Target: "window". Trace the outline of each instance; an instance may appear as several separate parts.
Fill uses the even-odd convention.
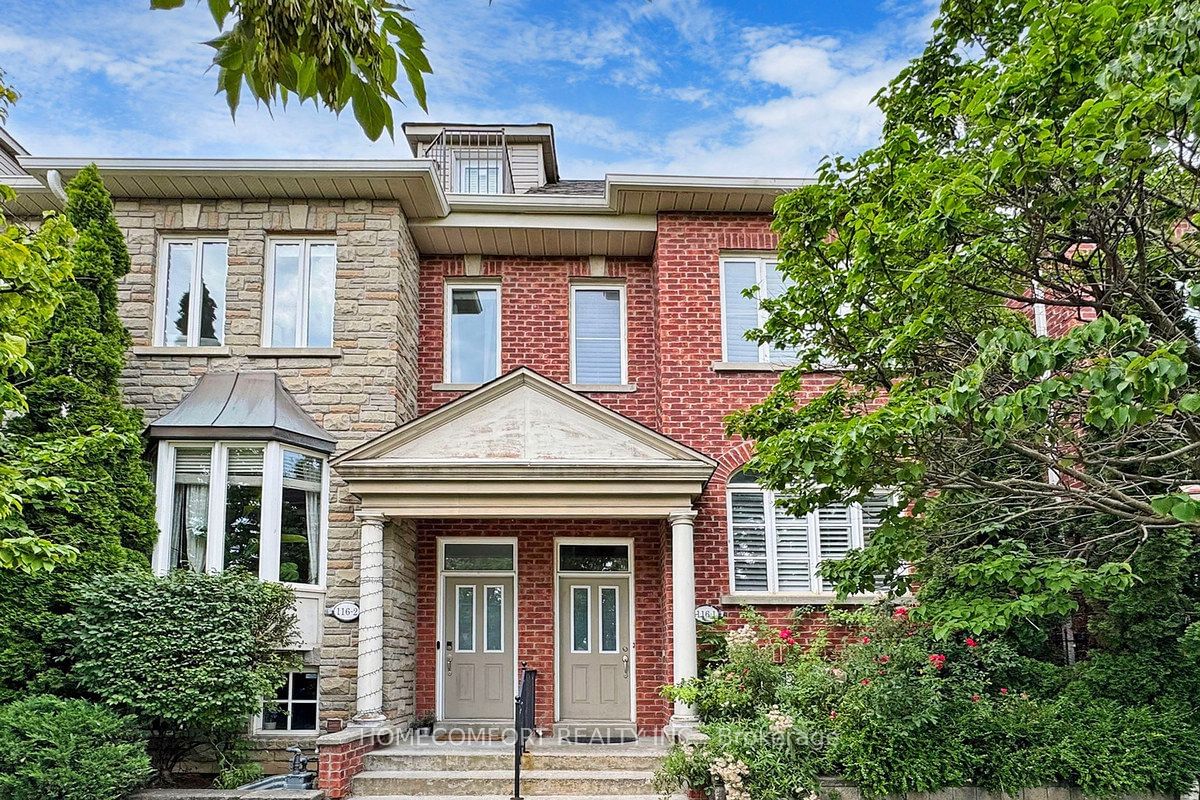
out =
[[[334,299],[336,271],[336,245],[332,239],[275,239],[269,243],[263,329],[263,345],[275,347],[332,347]]]
[[[321,582],[321,557],[326,517],[327,473],[325,457],[276,442],[229,443],[225,442],[164,442],[160,450],[159,521],[162,531],[154,562],[159,572],[180,569],[215,572],[236,567],[246,569],[264,579],[303,585],[315,585]]]
[[[722,314],[724,353],[723,361],[737,363],[788,363],[797,359],[796,349],[776,348],[768,344],[761,345],[746,338],[746,332],[761,327],[766,321],[768,314],[761,304],[761,299],[780,296],[786,285],[784,278],[778,270],[775,257],[747,256],[728,256],[721,259]],[[753,292],[754,296],[747,297],[746,292]]]
[[[273,699],[264,699],[257,727],[258,732],[316,732],[318,728],[318,673],[314,668],[296,672],[291,672],[277,691]]]
[[[456,166],[455,191],[459,193],[476,194],[498,194],[502,192],[503,156],[499,150],[466,149],[455,153],[454,160]]]
[[[223,344],[226,307],[227,243],[226,239],[192,238],[170,238],[162,240],[158,304],[155,334],[156,342],[161,345],[175,347],[218,346]]]
[[[612,385],[626,383],[625,290],[623,286],[580,285],[571,287],[571,381],[577,384]]]
[[[511,543],[494,543],[482,541],[480,542],[446,542],[443,546],[443,570],[450,572],[504,572],[511,571],[515,568],[514,547]]]
[[[630,572],[630,563],[629,546],[625,544],[568,544],[564,543],[559,545],[559,572]]]
[[[498,285],[447,285],[445,299],[445,382],[455,384],[477,384],[489,381],[498,376],[500,357],[500,294]]]
[[[777,501],[776,493],[759,487],[749,472],[736,473],[729,481],[728,496],[730,528],[731,588],[734,593],[753,592],[818,594],[832,593],[833,585],[819,576],[818,568],[823,561],[843,559],[851,549],[864,547],[873,531],[879,527],[882,511],[892,504],[891,496],[881,491],[862,503],[826,506],[800,517],[791,516]]]

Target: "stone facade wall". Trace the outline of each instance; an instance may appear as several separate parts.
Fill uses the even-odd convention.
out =
[[[116,202],[116,213],[129,241],[133,267],[120,286],[121,313],[134,341],[123,378],[127,401],[145,411],[148,423],[172,408],[207,371],[271,370],[279,374],[288,390],[316,422],[338,439],[338,453],[397,426],[416,414],[417,254],[401,210],[394,202],[351,200],[297,202],[224,200],[216,201],[125,200]],[[334,235],[337,247],[333,348],[304,354],[261,347],[265,258],[271,235]],[[152,347],[160,236],[198,234],[227,236],[229,245],[224,349],[218,353]],[[386,713],[397,720],[412,714],[411,662],[413,658],[415,591],[411,528],[389,527],[385,544],[389,578],[385,587],[388,630],[385,657]],[[358,626],[326,618],[322,647],[311,655],[321,674],[322,723],[354,713]],[[331,477],[325,606],[358,596],[359,527],[353,516],[355,506],[335,472]]]

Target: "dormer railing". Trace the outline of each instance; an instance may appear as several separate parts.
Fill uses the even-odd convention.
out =
[[[447,129],[442,130],[434,140],[425,146],[422,156],[434,160],[443,190],[447,193],[472,194],[510,194],[514,192],[510,154],[503,129]]]

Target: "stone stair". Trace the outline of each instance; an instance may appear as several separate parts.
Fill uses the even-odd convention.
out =
[[[496,743],[423,743],[398,745],[368,753],[363,771],[354,777],[352,796],[361,800],[417,800],[430,797],[439,800],[510,800],[513,790],[513,746]],[[661,800],[652,785],[652,778],[666,751],[659,745],[588,745],[551,742],[541,743],[532,740],[522,766],[522,795],[540,800],[610,800],[615,797],[631,800]]]

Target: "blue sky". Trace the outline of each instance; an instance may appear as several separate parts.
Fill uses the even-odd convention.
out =
[[[563,178],[593,178],[609,172],[786,176],[808,175],[825,153],[853,154],[875,142],[881,120],[869,97],[922,48],[935,10],[931,0],[495,0],[407,0],[427,37],[434,73],[429,82],[430,116],[413,105],[396,108],[397,121],[546,122],[554,124]],[[33,153],[45,155],[122,156],[333,157],[408,157],[403,141],[369,143],[348,114],[341,119],[307,105],[269,114],[248,104],[233,122],[206,69],[212,52],[200,43],[217,32],[203,2],[170,12],[148,10],[149,0],[0,0],[0,65],[22,95],[6,126]]]

